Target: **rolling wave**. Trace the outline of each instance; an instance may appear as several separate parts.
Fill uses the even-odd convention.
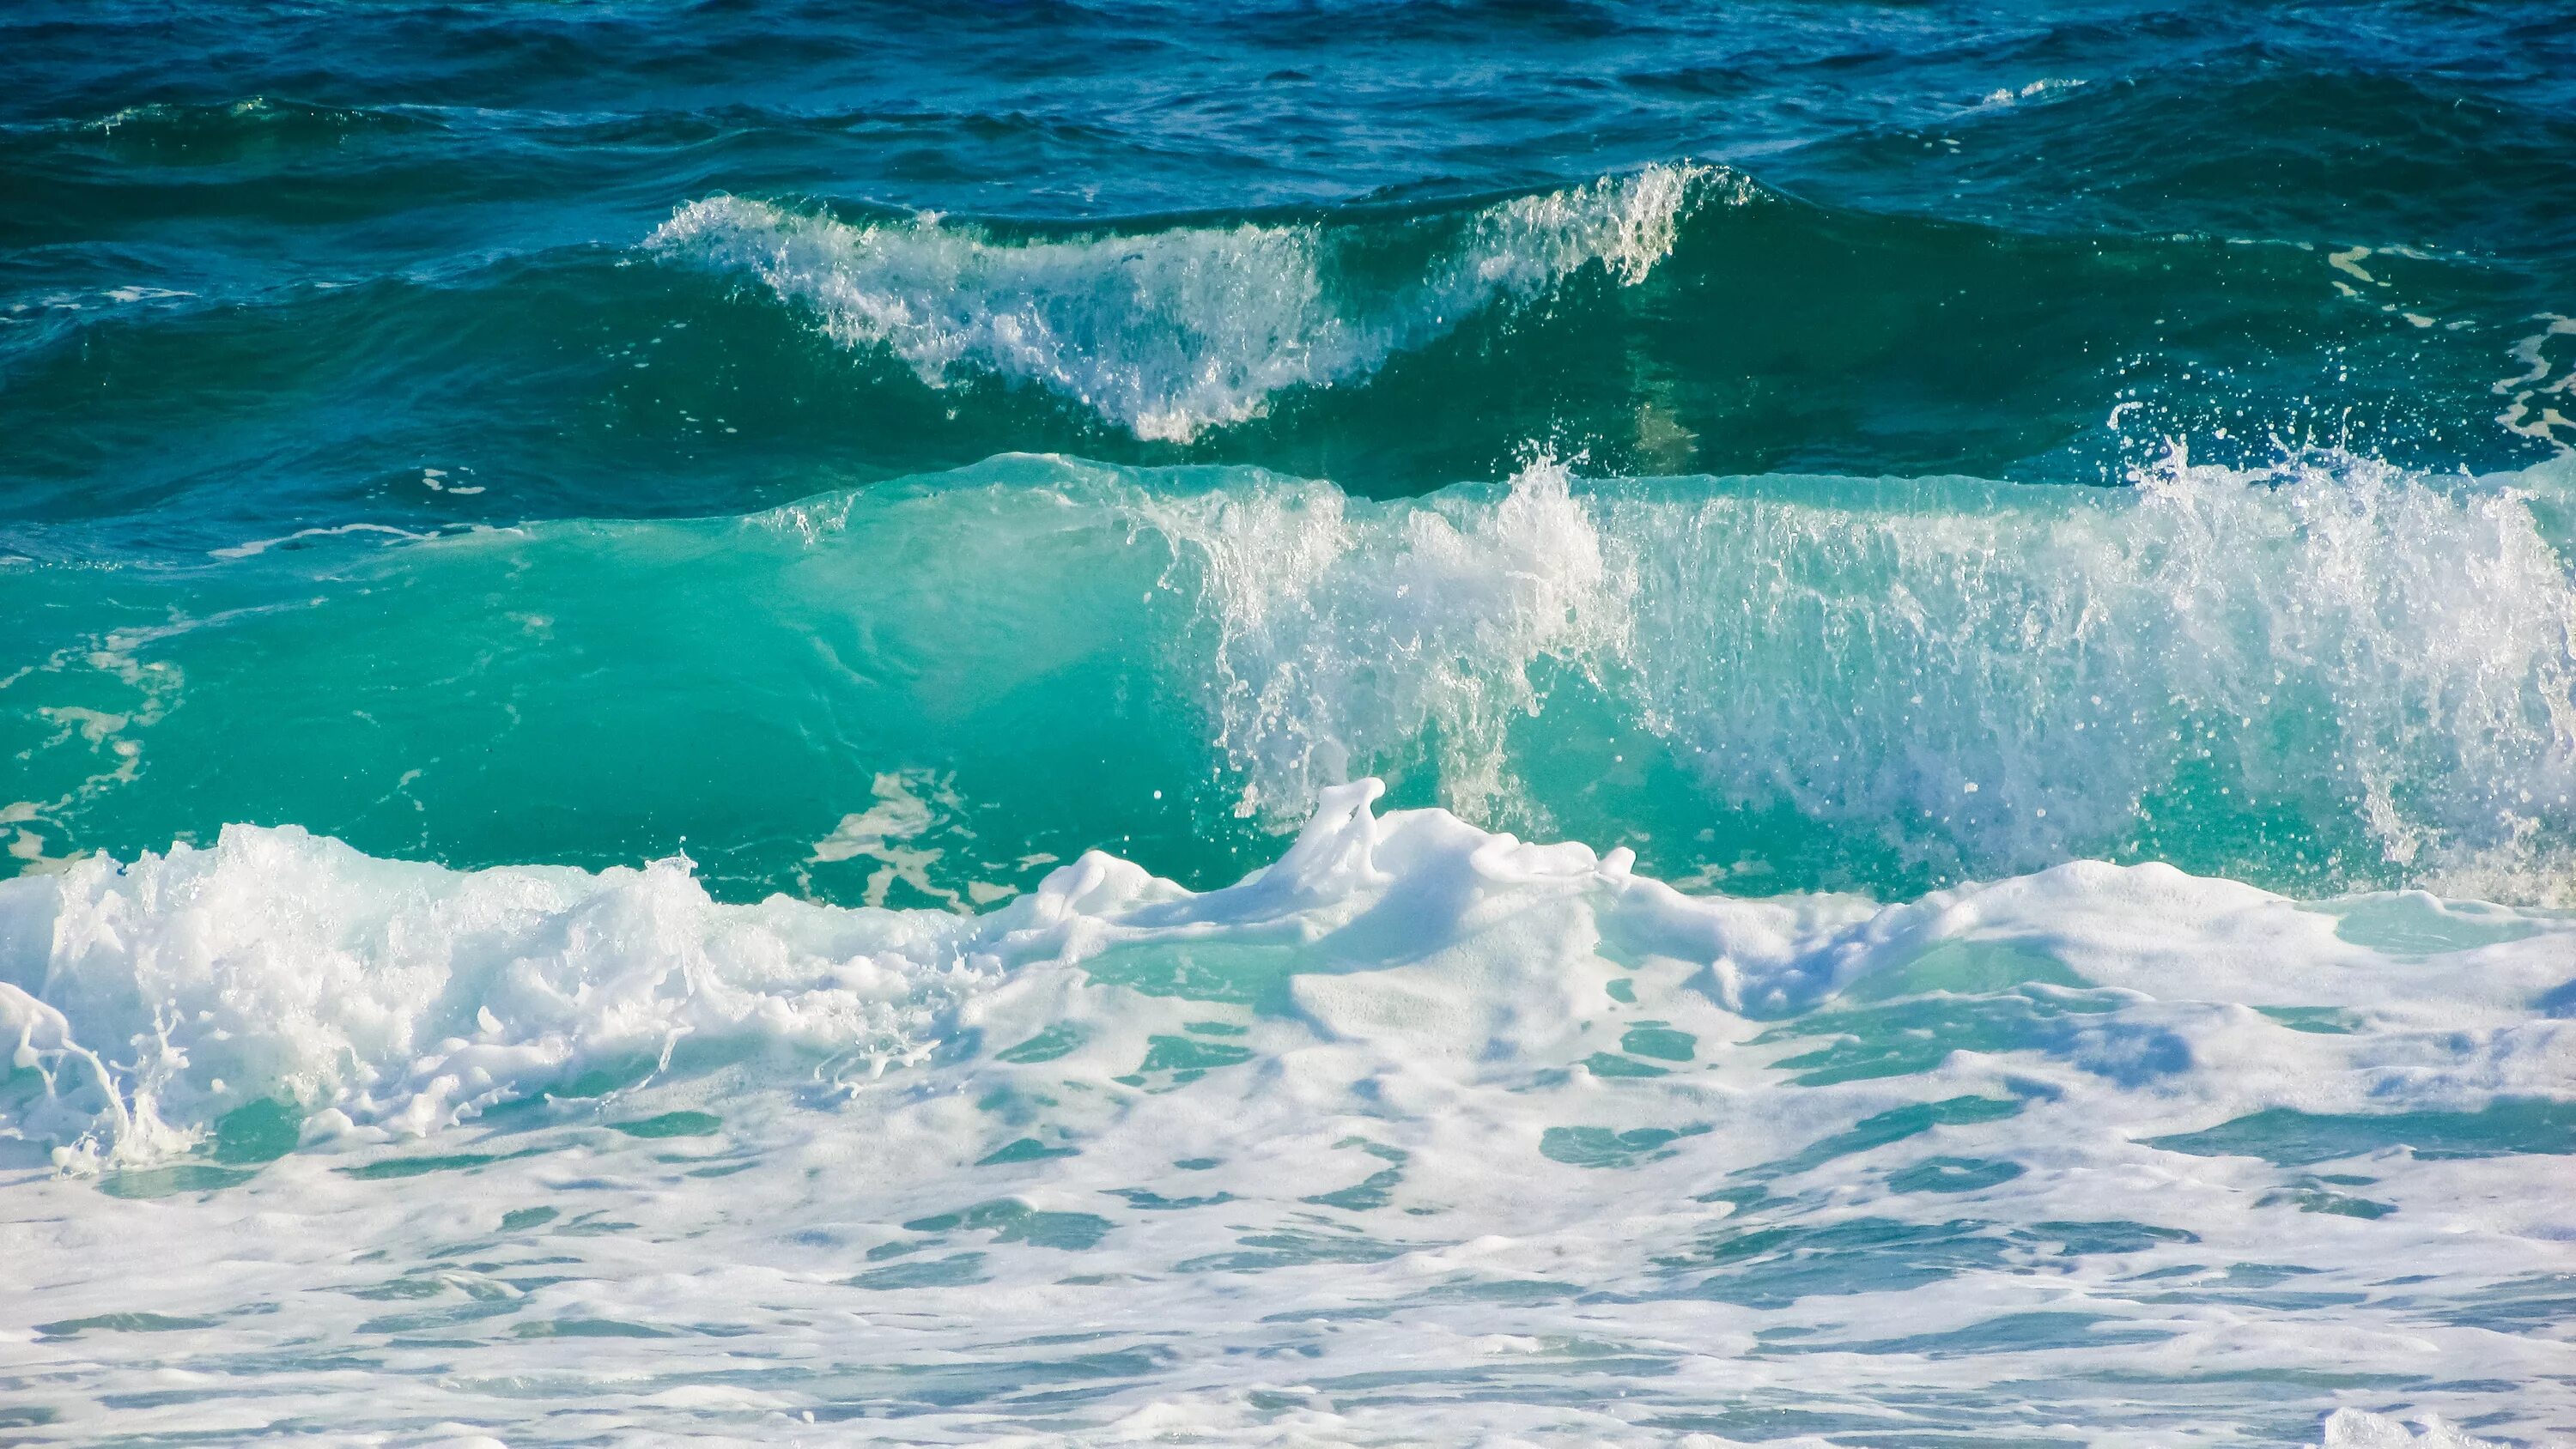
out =
[[[731,888],[967,903],[1027,889],[1044,863],[1117,838],[1197,882],[1248,868],[1321,790],[1365,774],[1480,823],[1626,841],[1664,876],[1759,890],[1840,885],[1892,895],[2084,858],[2156,859],[2308,893],[2419,884],[2531,903],[2566,899],[2576,809],[2576,584],[2566,564],[2567,464],[2474,480],[2320,453],[2249,471],[2172,457],[2116,490],[1941,479],[1584,479],[1542,460],[1509,482],[1375,503],[1326,483],[1237,468],[1135,470],[1032,456],[726,520],[547,524],[434,538],[341,531],[228,548],[213,566],[129,580],[122,623],[98,619],[0,685],[0,737],[29,761],[13,816],[23,857],[152,846],[266,809],[381,849],[429,850],[450,861],[616,860],[554,853],[555,809],[636,854],[690,845]],[[384,665],[279,667],[367,637]],[[17,571],[0,592],[40,619],[52,574]],[[456,753],[457,738],[509,738],[504,754]],[[594,721],[610,699],[628,724],[604,740]],[[533,791],[556,804],[532,815],[501,805]],[[192,600],[174,624],[163,590]]]
[[[546,238],[429,267],[336,247],[313,263],[331,278],[244,292],[237,277],[169,274],[105,252],[0,299],[21,515],[50,520],[133,519],[185,499],[170,517],[111,530],[123,547],[150,552],[209,525],[278,534],[360,520],[417,529],[454,522],[746,511],[837,484],[959,467],[1001,451],[1068,452],[1122,463],[1235,462],[1333,478],[1355,494],[1423,493],[1455,479],[1502,476],[1533,436],[1607,474],[1968,474],[2053,481],[2111,481],[2185,437],[2200,460],[2260,469],[2283,442],[2337,446],[2417,469],[2522,467],[2576,440],[2548,392],[2563,371],[2562,298],[2454,256],[2206,238],[2036,236],[1817,206],[1718,169],[1673,166],[1505,199],[1089,229],[887,215],[847,219],[728,196],[684,206],[646,251]],[[472,475],[467,495],[425,481]]]

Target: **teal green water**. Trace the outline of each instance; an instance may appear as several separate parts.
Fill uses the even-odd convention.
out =
[[[733,519],[529,524],[414,539],[364,530],[285,539],[194,563],[9,568],[0,595],[36,635],[20,656],[1,742],[22,762],[11,822],[20,863],[210,839],[225,822],[300,823],[377,853],[454,862],[608,864],[685,850],[720,893],[981,908],[1097,844],[1206,885],[1264,864],[1315,788],[1360,772],[1495,825],[1631,845],[1650,872],[1761,893],[1829,885],[1891,894],[2083,856],[2162,860],[2311,893],[2401,883],[2437,870],[2547,870],[2568,829],[2564,631],[2576,615],[2551,516],[2566,485],[2541,472],[2510,486],[2427,479],[2354,463],[2254,475],[2170,469],[2139,490],[1811,479],[1522,482],[1373,505],[1327,485],[1245,470],[1131,471],[1027,457]],[[2433,582],[2454,572],[2491,580],[2465,599]]]

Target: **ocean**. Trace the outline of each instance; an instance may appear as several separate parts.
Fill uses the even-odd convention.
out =
[[[15,0],[0,22],[0,1040],[0,1445],[2263,1445],[2427,1449],[2576,1443],[2576,13],[2531,0],[2174,1],[1112,0],[902,4],[716,0]]]

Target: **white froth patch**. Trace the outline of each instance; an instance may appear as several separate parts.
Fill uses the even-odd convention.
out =
[[[415,1443],[442,1433],[771,1443],[857,1420],[887,1442],[1708,1442],[1708,1424],[1760,1437],[1793,1412],[1911,1433],[2024,1419],[2116,1439],[2141,1403],[2218,1438],[2285,1431],[2341,1449],[2476,1449],[2456,1423],[2525,1439],[2571,1410],[2564,1336],[2533,1330],[2576,1264],[2562,1181],[2576,1122],[2528,1114],[2576,1072],[2576,1023],[2545,1014],[2575,967],[2568,919],[2389,895],[2309,905],[2165,868],[2083,864],[1886,908],[1843,897],[1689,898],[1577,843],[1533,844],[1432,810],[1375,814],[1372,780],[1332,791],[1281,859],[1231,888],[1195,894],[1095,853],[991,915],[711,903],[679,861],[631,871],[454,871],[374,860],[295,830],[231,829],[218,846],[0,884],[0,1024],[16,1042],[1,1190],[22,1230],[0,1265],[7,1328],[46,1369],[27,1391],[67,1437],[259,1428],[319,1412],[350,1438]],[[308,1113],[301,1151],[243,1168],[177,1153],[221,1111],[266,1096]],[[652,1074],[594,1099],[495,1107],[640,1050]],[[38,1172],[19,1146],[87,1141],[95,1179]],[[213,1407],[154,1387],[220,1368],[227,1393]],[[900,837],[908,789],[851,838]]]
[[[2342,1409],[2330,1416],[2324,1427],[2323,1449],[2501,1449],[2499,1442],[2475,1437],[2445,1422],[2438,1414],[2424,1416],[2413,1424],[2391,1417],[2356,1409]]]
[[[97,1064],[73,1034],[119,1059],[112,1071],[60,1072],[22,1121],[85,1157],[84,1140],[102,1143],[108,1162],[146,1161],[185,1146],[230,1108],[271,1097],[409,1137],[434,1132],[481,1108],[601,1066],[666,1062],[681,1044],[727,1043],[808,1053],[831,1075],[869,1075],[929,1051],[936,1015],[988,971],[940,946],[953,932],[932,915],[834,911],[778,899],[752,908],[715,905],[679,860],[599,874],[529,867],[467,874],[371,858],[299,830],[233,826],[211,850],[180,845],[128,865],[94,856],[55,876],[0,885],[10,936],[50,942],[41,959],[0,962],[0,982],[15,983],[27,1051]]]
[[[1841,896],[1762,901],[1683,896],[1575,843],[1541,845],[1479,830],[1440,810],[1373,814],[1378,781],[1324,790],[1321,808],[1279,862],[1226,889],[1195,895],[1097,851],[1052,873],[1039,890],[989,915],[712,902],[681,859],[593,874],[564,867],[461,872],[371,858],[295,828],[228,827],[217,845],[119,863],[102,857],[0,886],[0,938],[21,943],[0,979],[23,1066],[54,1063],[53,1115],[33,1111],[21,1125],[99,1138],[120,1159],[165,1152],[229,1108],[269,1096],[416,1137],[592,1066],[642,1058],[666,1071],[679,1044],[786,1051],[825,1080],[858,1081],[925,1061],[963,1024],[989,1033],[1090,1009],[1052,968],[1196,953],[1280,973],[1267,1010],[1290,1008],[1326,1043],[1363,1044],[1390,1062],[1451,1059],[1471,1076],[1517,1072],[1566,1049],[1599,991],[1598,943],[1684,976],[1715,1009],[1756,1021],[1788,1019],[1838,995],[1880,1000],[1877,978],[1955,947],[1970,976],[2053,961],[2071,986],[2253,1008],[2342,1009],[2373,1031],[2278,1040],[2217,1082],[2281,1081],[2272,1104],[2359,1112],[2417,1065],[2442,1069],[2405,1090],[2418,1103],[2468,1110],[2490,1097],[2543,1091],[2574,1065],[2575,1036],[2532,1004],[2567,983],[2566,922],[2489,907],[2456,920],[2430,898],[2364,897],[2319,908],[2162,866],[2076,865],[1882,908]],[[2213,1051],[2262,1022],[2258,1012],[2222,1012],[2188,1028]],[[2426,981],[2427,951],[2454,966],[2450,980]]]
[[[1259,224],[1021,240],[926,213],[901,221],[848,223],[735,196],[716,196],[683,206],[646,243],[656,250],[755,278],[782,298],[809,307],[841,346],[884,346],[933,386],[945,385],[961,368],[1043,385],[1144,438],[1177,441],[1261,415],[1278,392],[1370,374],[1395,352],[1424,345],[1495,301],[1534,295],[1589,264],[1600,263],[1624,286],[1641,282],[1674,244],[1681,218],[1723,186],[1741,201],[1750,185],[1705,165],[1655,165],[1636,175],[1498,203],[1474,214],[1439,245],[1426,273],[1385,295],[1355,291],[1342,272],[1359,234],[1314,224]]]
[[[1989,108],[2009,107],[2025,101],[2057,97],[2088,84],[2084,79],[2047,77],[2032,81],[2018,88],[2000,87],[1982,97],[1978,106]]]

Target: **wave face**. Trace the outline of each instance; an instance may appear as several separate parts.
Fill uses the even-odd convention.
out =
[[[473,863],[610,863],[686,846],[721,890],[972,908],[1009,896],[1100,839],[1140,841],[1169,870],[1210,885],[1259,863],[1320,790],[1370,774],[1479,823],[1626,843],[1664,876],[1749,891],[1860,887],[1890,898],[2077,858],[2163,861],[2307,894],[2412,886],[2527,903],[2566,903],[2576,822],[2576,588],[2563,554],[2571,481],[2562,465],[2471,481],[2325,454],[2260,472],[2171,460],[2110,491],[1953,480],[1585,479],[1540,462],[1507,484],[1384,503],[1253,469],[1129,470],[1032,457],[730,520],[537,526],[427,538],[345,531],[236,546],[210,565],[128,581],[123,620],[42,640],[0,696],[28,773],[9,820],[24,859],[140,849],[271,810],[370,847]],[[0,583],[22,617],[47,618],[57,576],[23,572]],[[259,743],[235,729],[250,716],[286,723]],[[502,755],[456,749],[481,736],[514,741]],[[369,661],[333,653],[348,638],[373,640]]]
[[[1008,240],[931,215],[856,225],[729,196],[688,204],[647,243],[666,254],[753,277],[780,297],[813,309],[827,335],[845,346],[884,346],[936,387],[962,365],[1056,390],[1143,439],[1187,442],[1207,429],[1260,417],[1274,393],[1366,377],[1396,351],[1417,348],[1499,300],[1525,299],[1592,264],[1623,285],[1639,283],[1668,252],[1689,209],[1748,196],[1743,180],[1704,166],[1674,165],[1561,191],[1512,198],[1443,224],[1420,224],[1393,234],[1311,224],[1172,229],[1140,234]],[[1377,252],[1421,268],[1386,293],[1369,284],[1388,264]]]
[[[602,873],[514,868],[471,874],[370,858],[297,829],[230,828],[216,845],[0,884],[12,1122],[80,1176],[13,1186],[37,1208],[145,1199],[57,1220],[9,1269],[43,1274],[48,1403],[145,1381],[174,1343],[236,1362],[222,1413],[247,1424],[323,1397],[342,1433],[508,1416],[537,1385],[557,1412],[731,1441],[862,1415],[901,1441],[1185,1433],[1208,1442],[1537,1435],[1760,1438],[1783,1422],[1938,1435],[2018,1423],[2133,1433],[2137,1409],[2088,1385],[2143,1384],[2171,1423],[2284,1440],[2411,1443],[2383,1398],[2510,1437],[2569,1413],[2547,1346],[2509,1335],[2556,1312],[2563,1285],[2533,1267],[2561,1236],[2576,1114],[2546,1095],[2564,1081],[2571,924],[2561,916],[2382,894],[2311,906],[2156,866],[2078,865],[1881,909],[1848,898],[1694,899],[1634,874],[1630,855],[1483,833],[1438,810],[1375,815],[1367,782],[1335,789],[1280,859],[1237,885],[1200,895],[1092,853],[990,915],[714,903],[678,860]],[[257,1229],[288,1211],[307,1229],[135,1291],[110,1260]],[[436,1356],[441,1373],[340,1388],[350,1352]],[[2484,1354],[2483,1379],[2435,1381],[2444,1355]],[[860,1362],[829,1347],[851,1314],[869,1325]]]

